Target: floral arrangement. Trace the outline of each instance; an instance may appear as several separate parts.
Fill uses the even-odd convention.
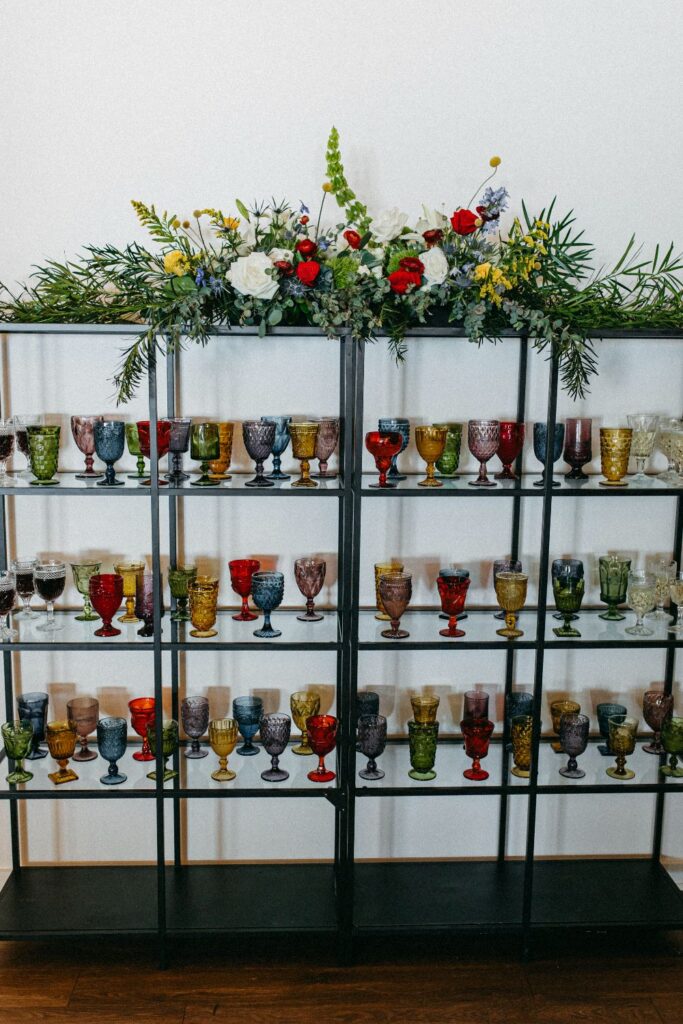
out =
[[[155,252],[134,242],[124,248],[88,246],[80,259],[37,267],[29,285],[17,296],[1,285],[0,318],[26,322],[129,322],[145,326],[126,353],[115,380],[119,401],[128,401],[143,377],[151,354],[191,342],[205,344],[218,326],[257,325],[260,335],[279,324],[317,326],[332,337],[343,326],[358,340],[386,332],[398,360],[405,356],[405,333],[417,325],[461,325],[474,343],[495,339],[504,328],[528,332],[536,350],[557,353],[564,387],[574,397],[584,395],[597,365],[590,334],[603,329],[683,328],[683,305],[680,275],[683,259],[670,248],[645,261],[632,239],[614,269],[597,274],[590,269],[594,248],[575,227],[572,213],[556,219],[553,204],[531,216],[522,202],[522,213],[503,236],[499,222],[508,204],[507,189],[489,184],[502,161],[496,155],[489,160],[491,172],[466,206],[455,206],[451,214],[422,207],[422,216],[411,226],[407,215],[395,207],[372,217],[347,183],[336,129],[332,128],[326,152],[327,176],[316,215],[302,202],[297,208],[276,200],[249,208],[238,199],[232,212],[211,208],[195,210],[191,219],[182,219],[133,200],[134,211],[159,247]],[[335,198],[339,211],[333,224],[323,219],[327,197]]]

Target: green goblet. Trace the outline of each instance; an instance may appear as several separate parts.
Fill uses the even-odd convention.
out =
[[[58,480],[54,478],[57,471],[60,435],[60,426],[34,426],[30,425],[26,427],[31,471],[36,479],[29,481],[32,486],[54,486],[58,484]]]
[[[409,731],[409,742],[411,769],[408,776],[419,781],[430,781],[436,778],[437,774],[434,769],[439,726],[438,722],[427,723],[423,722],[409,721],[408,725]]]
[[[599,557],[600,599],[608,605],[608,611],[599,614],[600,618],[609,621],[620,621],[626,617],[618,611],[618,605],[626,602],[631,560],[615,555],[608,555]]]
[[[660,772],[665,776],[678,778],[683,777],[683,767],[678,767],[678,758],[683,755],[683,717],[672,716],[664,721],[661,732],[661,741],[665,751],[670,755],[669,764],[660,767]]]
[[[164,771],[163,776],[163,782],[177,776],[178,772],[168,767],[166,761],[178,750],[179,740],[178,722],[172,719],[163,721],[162,726],[162,750]],[[157,733],[154,725],[147,725],[147,736],[152,754],[156,757],[157,750],[156,739]],[[146,776],[155,781],[157,777],[156,768]]]
[[[441,476],[453,479],[458,479],[457,472],[459,466],[462,432],[462,423],[453,422],[437,423],[432,425],[441,428],[445,427],[447,431],[445,447],[442,455],[436,462],[436,468]]]
[[[200,468],[201,472],[198,479],[191,481],[191,486],[216,486],[215,481],[210,478],[209,473],[210,467],[209,463],[218,459],[220,452],[220,444],[219,427],[217,423],[207,422],[192,424],[190,439],[191,443],[190,448],[191,459],[201,462]]]
[[[142,454],[138,431],[137,422],[125,424],[125,433],[128,450],[131,456],[136,457],[137,473],[128,473],[128,478],[133,479],[141,479],[145,477],[145,460]]]
[[[95,621],[100,619],[100,616],[94,612],[90,599],[89,588],[90,577],[100,573],[101,566],[101,562],[88,562],[76,564],[71,563],[73,578],[76,588],[83,598],[83,611],[74,617],[79,621]]]
[[[572,619],[580,609],[584,594],[584,579],[573,576],[568,573],[563,573],[552,579],[553,591],[557,608],[564,618],[563,626],[553,629],[553,633],[559,638],[573,638],[580,637],[581,633],[570,625]]]
[[[3,723],[1,729],[7,757],[15,761],[15,769],[6,778],[10,784],[26,783],[33,778],[33,774],[24,768],[22,762],[29,755],[33,741],[33,724],[28,720],[15,721]]]
[[[171,621],[180,622],[191,620],[188,608],[189,593],[188,586],[197,576],[197,566],[185,567],[179,566],[173,569],[169,569],[168,578],[170,591],[177,604],[175,610],[171,615]]]

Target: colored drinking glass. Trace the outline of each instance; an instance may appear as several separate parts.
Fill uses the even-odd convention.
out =
[[[36,591],[45,602],[47,615],[45,623],[38,625],[37,630],[50,633],[63,628],[63,624],[54,619],[54,604],[57,598],[61,596],[64,590],[66,575],[66,567],[65,563],[54,560],[49,561],[37,563],[34,570],[34,580]]]
[[[548,430],[546,422],[534,422],[533,427],[533,445],[535,457],[543,466],[540,479],[534,482],[534,486],[543,487],[545,483],[546,461],[548,450]],[[560,487],[560,482],[552,477],[552,465],[558,461],[562,453],[565,431],[565,425],[557,422],[554,427],[553,442],[551,457],[551,487]]]
[[[57,473],[60,435],[60,426],[27,426],[26,430],[28,442],[31,470],[35,479],[29,482],[34,486],[53,486],[58,484],[55,474]]]
[[[646,723],[654,732],[654,740],[641,747],[647,753],[659,755],[665,752],[661,741],[661,733],[663,725],[667,718],[671,717],[673,710],[673,696],[659,691],[648,690],[643,694],[643,716]]]
[[[485,487],[493,487],[498,485],[487,477],[486,464],[495,454],[498,448],[500,439],[500,422],[495,420],[469,420],[468,425],[468,446],[472,455],[480,464],[479,474],[476,480],[468,482],[470,486]]]
[[[35,760],[47,757],[47,752],[39,746],[45,738],[45,731],[46,715],[49,698],[47,693],[41,692],[30,692],[17,696],[17,711],[19,719],[30,721],[33,729],[33,741],[30,751],[26,756],[28,760]]]
[[[564,714],[578,714],[582,711],[579,703],[575,701],[567,699],[560,699],[555,701],[551,702],[550,707],[553,732],[559,737],[561,720]],[[551,742],[551,747],[557,754],[562,751],[560,740]]]
[[[255,463],[255,475],[252,479],[245,482],[245,486],[252,487],[274,487],[273,481],[264,476],[264,462],[271,454],[275,440],[276,426],[274,422],[246,421],[243,425],[243,439],[246,450]]]
[[[124,486],[124,481],[117,479],[115,472],[114,465],[123,455],[125,440],[125,424],[119,421],[103,419],[95,423],[94,431],[95,439],[95,448],[98,458],[106,464],[105,479],[97,482],[97,486]]]
[[[264,749],[271,758],[271,767],[261,772],[261,777],[264,781],[271,782],[285,781],[290,775],[287,771],[279,767],[279,758],[286,748],[289,741],[291,730],[291,719],[289,715],[281,713],[270,713],[262,716],[260,724],[260,734]]]
[[[125,423],[125,434],[126,442],[130,455],[136,457],[137,472],[128,474],[129,479],[142,479],[145,475],[145,461],[141,451],[137,425],[136,423]]]
[[[408,721],[409,737],[409,749],[411,769],[408,774],[413,779],[420,781],[431,781],[436,778],[437,774],[434,769],[439,728],[439,722],[428,722]]]
[[[324,758],[335,748],[337,735],[338,721],[336,717],[329,715],[315,715],[307,718],[306,727],[309,744],[313,753],[318,756],[318,766],[307,774],[307,778],[311,781],[319,783],[325,783],[333,781],[336,776],[335,772],[325,767]]]
[[[233,699],[232,706],[233,718],[237,721],[239,730],[244,740],[243,744],[237,749],[237,753],[243,756],[252,756],[258,754],[260,748],[253,743],[253,738],[259,730],[260,721],[263,715],[263,702],[261,698],[254,696],[243,696]]]
[[[175,609],[171,615],[171,621],[180,622],[189,621],[190,617],[188,608],[189,600],[189,585],[197,576],[197,566],[186,567],[178,566],[168,571],[168,578],[170,593],[175,602]]]
[[[683,768],[678,765],[679,757],[683,757],[683,717],[672,716],[665,720],[662,727],[662,743],[664,751],[669,755],[669,764],[660,766],[660,772],[666,776],[679,778],[683,777]]]
[[[415,722],[426,724],[434,723],[440,702],[439,696],[435,695],[413,695],[410,699]]]
[[[94,635],[101,637],[113,637],[121,634],[121,630],[112,625],[112,621],[121,605],[123,598],[123,579],[119,574],[95,574],[89,578],[89,586],[90,600],[95,610],[102,619],[102,626],[94,631]]]
[[[177,721],[171,719],[162,721],[161,751],[163,762],[163,783],[178,775],[178,771],[167,766],[168,759],[177,751],[179,743],[179,731]],[[157,731],[154,724],[148,724],[147,729],[147,736],[152,754],[156,758],[157,750]],[[157,773],[156,768],[146,774],[149,779],[156,780]]]
[[[107,773],[99,778],[100,783],[109,786],[118,785],[126,782],[127,776],[118,770],[118,761],[125,755],[127,743],[127,723],[124,718],[116,717],[106,717],[99,720],[97,724],[97,740],[99,753],[109,764]]]
[[[448,567],[439,568],[438,577],[446,579],[451,578],[466,579],[470,578],[470,571],[462,568]],[[468,618],[468,614],[462,610],[458,615],[458,621],[461,622]],[[439,613],[439,618],[448,621],[450,616],[443,611]]]
[[[299,590],[306,599],[306,612],[296,616],[298,620],[308,622],[320,621],[325,617],[314,609],[314,600],[320,592],[324,583],[326,572],[326,562],[320,559],[310,558],[299,558],[294,562],[295,578]]]
[[[240,612],[231,617],[237,621],[254,621],[259,617],[249,610],[248,598],[252,589],[252,575],[260,569],[260,562],[255,559],[237,559],[229,562],[229,567],[232,589],[241,597],[242,605]]]
[[[100,573],[101,566],[101,562],[89,562],[83,563],[71,564],[74,585],[83,598],[83,612],[73,617],[79,621],[95,621],[100,618],[93,610],[90,598],[89,582],[92,576]]]
[[[463,735],[466,755],[473,760],[472,766],[463,771],[464,778],[474,781],[483,781],[489,778],[489,773],[481,767],[480,761],[488,755],[490,739],[494,729],[494,723],[486,718],[465,719],[459,724]]]
[[[600,599],[609,606],[607,611],[598,614],[600,618],[609,621],[619,621],[626,617],[618,611],[618,605],[625,603],[627,596],[628,579],[631,567],[631,560],[615,555],[599,556]]]
[[[208,750],[200,746],[200,739],[207,730],[209,722],[209,700],[203,696],[188,696],[181,701],[181,719],[184,731],[191,741],[190,747],[186,747],[184,756],[188,759],[199,759],[208,756]]]
[[[578,559],[566,558],[559,558],[553,560],[551,564],[551,580],[553,581],[560,576],[566,575],[572,578],[579,579],[584,579],[584,566],[582,561]],[[559,611],[552,616],[557,619],[562,620],[566,618],[570,621],[579,618],[578,614],[570,613],[563,613]]]
[[[446,628],[439,630],[439,635],[449,638],[458,638],[466,635],[464,630],[457,628],[457,619],[464,609],[468,589],[471,581],[468,576],[438,576],[437,584],[442,610],[449,618],[448,624]]]
[[[605,742],[597,747],[600,754],[604,756],[612,756],[613,752],[610,747],[609,742],[609,718],[627,714],[627,709],[624,705],[608,702],[603,702],[596,705],[596,711],[598,723],[598,728],[601,736]]]
[[[2,724],[1,728],[6,755],[15,762],[14,768],[6,777],[7,782],[14,785],[29,782],[34,774],[24,768],[23,762],[29,755],[32,747],[34,735],[32,722],[28,720],[16,720]]]
[[[375,591],[377,612],[375,618],[381,621],[389,621],[389,617],[383,605],[379,588],[379,583],[381,576],[394,572],[403,572],[404,566],[401,562],[395,561],[396,562],[375,563],[374,568],[374,573]]]
[[[142,621],[142,625],[137,631],[138,635],[144,637],[152,637],[154,633],[154,614],[155,606],[154,577],[152,573],[143,573],[136,574],[135,583],[136,587],[135,606],[135,613],[138,619]]]
[[[275,638],[281,636],[281,631],[271,626],[271,614],[282,602],[284,590],[284,575],[277,571],[259,571],[252,574],[252,598],[255,605],[264,612],[264,621],[262,627],[254,631],[253,635],[260,638]]]
[[[563,456],[564,460],[572,469],[564,475],[566,480],[587,480],[588,476],[583,472],[582,467],[592,461],[592,420],[588,418],[579,418],[575,417],[566,419],[565,427],[564,450]]]
[[[510,734],[511,738],[512,753],[514,765],[511,770],[512,774],[521,778],[529,778],[531,765],[533,729],[533,717],[529,715],[517,715],[512,718]]]
[[[157,424],[157,464],[169,452],[171,429],[171,422],[167,419],[158,419]],[[141,452],[144,457],[151,461],[151,421],[147,420],[137,421],[138,434]],[[167,486],[167,480],[158,479],[158,486]],[[152,482],[150,477],[139,482],[148,485]]]
[[[468,721],[478,719],[487,719],[489,716],[489,706],[490,696],[487,692],[479,690],[469,690],[465,692],[463,700],[463,720]]]
[[[572,619],[577,617],[584,596],[585,582],[583,577],[577,577],[569,572],[564,572],[559,574],[552,579],[553,592],[557,609],[564,619],[563,625],[553,629],[554,635],[560,638],[574,638],[582,636],[580,631],[570,625]]]
[[[32,475],[30,449],[29,447],[27,430],[28,426],[39,426],[43,424],[44,417],[39,414],[18,414],[13,417],[15,430],[15,441],[16,447],[26,459],[26,468],[22,471],[20,475],[25,478],[30,478]]]
[[[145,566],[143,562],[132,562],[130,563],[115,563],[114,568],[115,573],[121,576],[123,581],[123,596],[126,605],[124,614],[118,617],[118,621],[124,623],[136,623],[140,621],[135,613],[135,609],[137,590],[137,580],[144,572]]]
[[[261,421],[267,423],[273,423],[275,426],[275,436],[272,448],[272,456],[273,460],[272,471],[267,475],[268,479],[275,480],[290,480],[290,475],[283,472],[281,468],[281,459],[290,442],[289,425],[291,421],[291,416],[262,416]]]
[[[635,773],[626,767],[626,757],[634,752],[635,747],[638,723],[637,719],[624,715],[618,715],[609,719],[609,727],[610,746],[616,757],[616,765],[609,768],[605,772],[611,777],[623,781],[635,778]]]
[[[154,723],[156,703],[154,697],[140,697],[132,699],[128,704],[133,729],[142,740],[142,747],[132,755],[135,760],[146,762],[154,759],[149,743],[147,733],[147,727]]]
[[[217,630],[213,628],[216,622],[217,614],[217,601],[219,586],[218,578],[198,574],[188,585],[190,613],[191,622],[194,628],[190,631],[190,635],[197,638],[210,638],[217,635]]]
[[[215,781],[224,782],[231,781],[236,777],[236,773],[228,767],[228,758],[233,751],[237,741],[238,733],[237,721],[230,718],[211,720],[209,726],[209,739],[212,750],[219,757],[219,768],[210,774]]]
[[[632,430],[628,428],[600,428],[601,472],[606,479],[598,481],[601,486],[620,487],[627,486],[627,482],[624,478],[627,472],[632,440]]]
[[[630,482],[640,485],[648,483],[649,479],[645,472],[645,467],[648,459],[653,454],[659,423],[659,416],[646,414],[627,415],[628,425],[632,432],[630,455],[634,457],[636,464],[636,472]]]
[[[567,765],[559,769],[559,773],[564,777],[572,779],[579,779],[585,777],[585,772],[577,767],[577,757],[584,753],[587,747],[590,723],[588,716],[574,712],[563,714],[560,721],[559,733],[561,749],[568,757]]]
[[[392,459],[401,451],[402,441],[402,435],[397,432],[383,433],[379,431],[371,431],[365,434],[365,446],[373,457],[379,474],[378,482],[367,485],[374,489],[396,488],[396,483],[388,480],[387,475],[392,463]]]
[[[320,708],[320,696],[312,691],[297,691],[290,696],[290,707],[294,722],[301,731],[301,742],[291,750],[294,754],[305,755],[311,755],[313,752],[308,741],[308,735],[306,729],[306,723],[309,718],[318,715]]]
[[[522,565],[521,561],[514,559],[501,559],[493,561],[493,575],[494,587],[497,575],[501,572],[522,572]],[[496,619],[501,620],[505,620],[505,612],[499,611],[492,616]]]
[[[625,632],[638,636],[652,636],[654,632],[643,624],[643,619],[646,613],[654,609],[656,601],[656,580],[654,574],[639,570],[630,572],[627,591],[627,600],[630,607],[636,614],[636,622],[634,626],[627,627]]]
[[[292,488],[311,488],[319,485],[310,477],[310,460],[315,457],[315,451],[316,441],[319,425],[316,421],[304,421],[289,424],[289,430],[292,443],[292,453],[295,458],[300,461],[300,477],[291,484]]]
[[[219,458],[220,450],[218,423],[208,422],[192,424],[190,434],[190,454],[192,459],[200,462],[200,476],[195,480],[191,481],[191,486],[215,486],[209,475],[210,463]]]
[[[683,572],[679,572],[674,578],[670,580],[669,591],[671,599],[677,607],[677,615],[675,623],[668,627],[668,632],[676,634],[678,636],[683,636]]]
[[[505,715],[507,723],[508,735],[510,737],[513,718],[520,716],[532,716],[534,707],[534,697],[533,693],[526,691],[510,691],[505,698]],[[511,751],[511,745],[508,741],[507,749]]]
[[[380,699],[379,694],[373,691],[357,691],[355,701],[355,713],[356,721],[361,717],[365,715],[378,715],[379,711]]]
[[[218,423],[219,445],[219,455],[216,460],[212,460],[209,464],[209,475],[212,480],[227,480],[231,479],[231,475],[228,471],[232,457],[232,449],[234,434],[234,423],[222,421]]]
[[[184,480],[189,479],[189,475],[183,471],[182,458],[184,453],[188,451],[190,443],[191,419],[187,417],[171,417],[168,422],[170,423],[170,432],[168,450],[170,454],[171,469],[167,476],[169,484],[175,487],[181,486]]]
[[[338,417],[323,417],[318,420],[318,429],[316,437],[314,457],[319,460],[319,472],[311,475],[318,479],[333,479],[337,477],[337,473],[328,471],[328,462],[338,444],[340,432],[340,421]]]
[[[442,481],[436,478],[435,473],[436,462],[443,456],[445,448],[448,431],[446,427],[425,426],[417,426],[414,430],[416,446],[421,457],[427,463],[426,475],[424,479],[418,481],[418,486],[425,487],[443,487]]]
[[[525,424],[514,421],[500,421],[500,432],[499,441],[496,453],[501,462],[503,467],[501,472],[495,474],[495,479],[503,479],[514,480],[518,478],[513,468],[513,464],[519,457],[523,448],[525,436]]]
[[[528,575],[521,572],[499,572],[495,579],[495,590],[498,601],[505,614],[505,627],[495,631],[499,635],[511,640],[524,635],[523,631],[516,627],[517,614],[524,606],[527,595]]]
[[[86,697],[75,697],[67,702],[67,717],[69,721],[74,723],[77,732],[80,748],[73,756],[73,761],[85,762],[97,759],[97,752],[88,747],[88,736],[96,730],[99,717],[99,703],[96,698]]]
[[[368,758],[367,766],[359,771],[360,778],[371,781],[376,781],[385,777],[385,773],[377,768],[376,760],[385,750],[387,738],[387,718],[377,714],[367,714],[360,717],[357,723],[358,747],[361,754]]]
[[[392,458],[391,466],[388,473],[389,480],[395,482],[406,479],[406,475],[399,471],[397,463],[398,456],[406,449],[409,443],[410,435],[410,424],[407,418],[386,417],[378,419],[378,430],[382,433],[399,433],[402,439],[402,443],[400,452]]]
[[[392,572],[380,577],[379,586],[382,603],[390,619],[391,628],[381,631],[382,636],[389,639],[401,639],[410,636],[408,631],[400,628],[400,620],[406,609],[410,600],[412,592],[412,574],[404,572]]]
[[[3,570],[0,573],[0,642],[9,642],[17,638],[18,634],[16,630],[9,628],[9,617],[15,602],[16,596],[16,579],[13,571]]]
[[[457,472],[459,465],[463,424],[458,422],[433,423],[435,428],[445,428],[447,432],[443,454],[436,460],[435,467],[440,476],[451,479],[458,479]]]
[[[77,738],[76,726],[73,722],[62,720],[46,723],[46,738],[49,751],[52,757],[58,762],[59,770],[48,774],[48,778],[56,785],[78,780],[78,776],[74,770],[68,767],[68,761],[74,754]]]
[[[11,561],[11,568],[15,576],[17,596],[22,600],[23,606],[21,610],[15,613],[15,618],[25,619],[29,620],[39,617],[39,613],[31,610],[31,599],[35,592],[34,572],[37,562],[36,558],[18,558]]]
[[[85,457],[85,472],[75,474],[77,479],[92,479],[101,477],[103,474],[94,469],[95,438],[94,433],[96,423],[102,421],[104,417],[91,415],[83,416],[72,415],[70,420],[72,436],[78,448]]]

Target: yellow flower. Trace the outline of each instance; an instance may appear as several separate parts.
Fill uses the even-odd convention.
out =
[[[323,183],[322,187],[323,191],[327,193],[332,192],[333,188],[333,186],[331,182],[327,181]]]
[[[240,220],[232,217],[224,217],[223,223],[226,228],[230,230],[237,230],[239,226]]]
[[[498,167],[501,163],[501,158],[498,156],[493,156],[490,158],[489,165],[493,168]]]
[[[475,281],[483,280],[487,277],[490,270],[491,266],[490,262],[483,262],[478,265],[474,270],[472,276]]]
[[[182,227],[187,230],[190,226],[190,221],[188,220],[184,220],[182,223]]]
[[[178,276],[185,276],[190,270],[190,265],[186,256],[180,250],[175,250],[168,253],[164,256],[164,271],[168,274],[172,274]]]
[[[195,219],[199,219],[205,211],[203,210],[195,209],[193,212],[193,216]]]
[[[180,227],[180,220],[176,218],[172,222],[172,226],[176,229]]]
[[[524,236],[522,240],[528,245],[533,245],[534,243],[534,239],[528,234]]]

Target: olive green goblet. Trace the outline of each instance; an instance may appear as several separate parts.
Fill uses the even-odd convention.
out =
[[[60,426],[33,426],[29,425],[26,429],[31,467],[31,471],[36,479],[30,481],[31,486],[57,486],[58,480],[54,478],[57,471],[60,436]]]
[[[1,729],[7,757],[15,761],[15,768],[5,779],[11,784],[18,784],[28,782],[33,778],[33,774],[23,767],[23,761],[30,753],[34,736],[32,723],[27,720],[14,721],[3,723]]]
[[[189,592],[189,584],[197,578],[197,566],[188,567],[178,566],[173,569],[169,569],[168,578],[170,591],[177,604],[175,610],[171,615],[171,621],[180,622],[191,620],[188,608]]]
[[[220,451],[220,437],[218,424],[211,422],[192,424],[190,436],[190,453],[192,459],[200,462],[200,476],[195,480],[191,481],[191,486],[215,486],[215,481],[210,478],[210,463],[219,459]]]
[[[408,776],[418,781],[430,781],[436,778],[437,774],[434,769],[439,727],[439,722],[423,722],[409,721],[408,725],[409,731],[409,745],[411,769]]]
[[[600,618],[609,621],[621,621],[626,617],[618,611],[618,605],[626,602],[627,596],[628,581],[632,560],[615,555],[608,555],[599,557],[600,596],[600,600],[607,604],[608,608],[606,612],[599,613]]]
[[[678,765],[679,756],[683,756],[683,717],[672,716],[663,723],[661,733],[661,741],[665,752],[670,755],[668,764],[660,767],[660,772],[665,776],[678,778],[683,777],[683,768]]]
[[[626,715],[617,715],[609,719],[609,741],[611,749],[616,756],[616,765],[606,769],[606,774],[613,778],[623,781],[635,778],[635,773],[626,767],[626,756],[632,754],[635,748],[638,724],[638,720]]]
[[[583,577],[578,577],[569,573],[562,573],[552,578],[552,583],[556,606],[564,619],[563,625],[553,629],[553,634],[559,638],[576,638],[581,636],[580,631],[570,625],[571,621],[577,614],[581,606],[584,594],[585,582]]]
[[[436,428],[446,428],[446,439],[443,454],[436,460],[435,467],[441,477],[452,479],[459,479],[457,472],[459,465],[463,424],[459,422],[433,423]]]
[[[76,588],[83,598],[83,611],[74,618],[79,621],[95,621],[100,619],[100,616],[94,612],[90,599],[89,588],[90,577],[100,573],[101,566],[101,562],[88,562],[86,563],[71,564],[73,579]]]
[[[163,783],[177,776],[178,772],[167,766],[167,760],[178,750],[179,740],[179,730],[177,721],[170,719],[162,722],[162,745],[163,767]],[[147,725],[147,736],[152,753],[156,758],[157,750],[157,733],[155,725]],[[157,776],[156,768],[147,774],[148,779],[156,780]]]
[[[136,457],[137,472],[127,474],[129,479],[141,479],[145,477],[145,460],[142,454],[137,425],[137,423],[125,423],[125,434],[128,450],[131,456]]]

